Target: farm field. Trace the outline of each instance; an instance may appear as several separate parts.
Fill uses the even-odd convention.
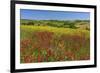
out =
[[[20,63],[30,63],[45,62],[49,62],[66,61],[72,61],[89,60],[90,58],[90,27],[89,20],[78,20],[72,21],[54,20],[21,20],[20,31]]]

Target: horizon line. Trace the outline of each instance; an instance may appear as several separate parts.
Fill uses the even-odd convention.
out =
[[[22,20],[58,20],[56,19],[19,19]],[[70,20],[71,21],[82,20],[87,20],[91,21],[88,19],[68,19],[68,22]],[[57,21],[65,21],[67,20],[60,19]]]

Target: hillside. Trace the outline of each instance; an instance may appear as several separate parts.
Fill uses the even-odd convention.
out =
[[[76,28],[85,29],[89,30],[90,28],[90,21],[88,20],[65,20],[67,21],[63,20],[58,20],[60,21],[56,20],[33,20],[21,19],[21,25],[29,25],[42,26],[49,26],[58,27],[71,28],[78,29]]]

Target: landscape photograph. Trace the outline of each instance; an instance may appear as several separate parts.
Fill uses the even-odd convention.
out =
[[[48,10],[44,10],[26,9],[20,9],[20,63],[34,63],[51,62],[55,62],[72,61],[83,61],[90,60],[90,29],[90,12],[66,11],[60,11]]]

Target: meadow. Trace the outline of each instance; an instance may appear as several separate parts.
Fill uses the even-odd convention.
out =
[[[66,61],[72,61],[89,60],[90,58],[90,25],[88,20],[83,20],[67,21],[59,20],[61,21],[55,20],[21,20],[20,31],[20,63],[28,63],[45,62],[49,62]]]

